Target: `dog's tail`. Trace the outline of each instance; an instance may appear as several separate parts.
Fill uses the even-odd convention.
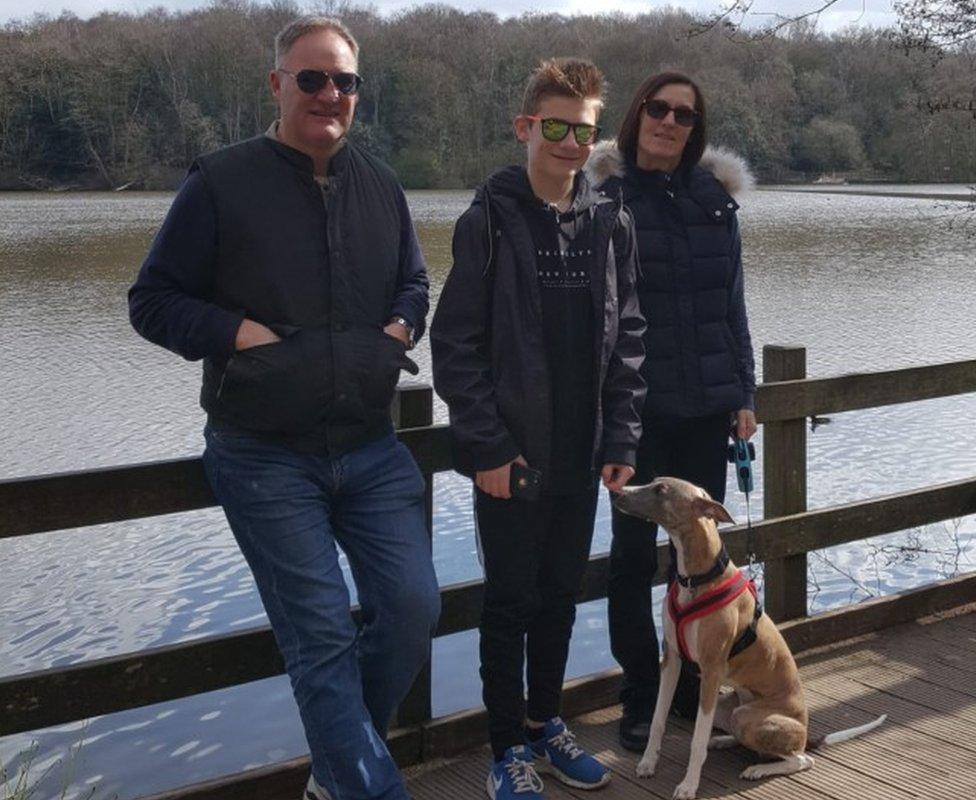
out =
[[[887,719],[887,715],[883,714],[876,719],[863,725],[835,732],[813,739],[809,739],[807,745],[807,750],[815,750],[821,747],[835,744],[846,741],[862,735],[878,727]]]

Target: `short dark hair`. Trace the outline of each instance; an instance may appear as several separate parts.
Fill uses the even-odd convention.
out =
[[[673,84],[679,84],[691,87],[695,95],[695,110],[698,114],[698,118],[682,153],[680,168],[687,169],[697,164],[705,149],[707,141],[706,111],[704,98],[697,84],[685,74],[673,71],[668,71],[651,75],[640,85],[620,126],[617,141],[618,148],[623,155],[632,162],[636,161],[640,125],[645,101],[651,98],[665,86]]]
[[[347,27],[337,18],[319,15],[307,15],[293,20],[281,30],[277,34],[274,41],[275,57],[275,67],[280,68],[283,60],[294,43],[300,38],[310,33],[321,31],[330,31],[342,38],[349,47],[355,60],[358,62],[359,45]]]
[[[602,109],[605,86],[603,74],[591,61],[577,58],[553,58],[541,61],[530,77],[526,86],[521,107],[521,114],[530,115],[537,113],[543,99],[552,96],[570,97],[582,100],[591,99],[598,101],[598,107]]]

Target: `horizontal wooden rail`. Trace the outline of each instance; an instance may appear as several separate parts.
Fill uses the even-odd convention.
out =
[[[24,478],[0,480],[0,539],[194,510],[215,505],[198,456],[181,459]],[[976,360],[874,373],[767,383],[757,388],[757,417],[762,423],[934,398],[976,391]],[[447,425],[399,430],[399,436],[410,449],[425,475],[452,469]],[[420,394],[427,387],[409,386],[400,391]]]
[[[269,627],[221,635],[0,679],[0,736],[160,702],[278,675],[284,670]],[[743,525],[723,529],[723,537],[734,562],[746,563],[748,537],[759,560],[782,558],[866,538],[976,513],[976,478],[965,480],[756,523],[749,534]],[[483,593],[482,581],[474,580],[442,588],[442,613],[436,635],[443,636],[477,627]],[[591,558],[578,602],[600,599],[606,596],[608,556],[602,555]],[[659,570],[654,583],[662,583],[667,570],[669,548],[663,543],[658,547]]]
[[[953,482],[801,513],[755,523],[751,529],[755,551],[762,560],[780,558],[821,549],[976,513],[976,477]],[[729,546],[734,559],[738,559],[745,545],[744,527],[737,525],[735,542]]]
[[[871,373],[860,373],[824,378],[791,380],[765,383],[757,387],[756,400],[757,418],[759,422],[779,421],[931,399],[967,393],[976,392],[976,360],[963,361]]]
[[[207,482],[200,457],[188,458],[0,481],[0,539],[188,511],[214,506],[216,502]],[[398,436],[412,452],[422,472],[428,474],[452,469],[447,425],[430,427],[399,430]]]

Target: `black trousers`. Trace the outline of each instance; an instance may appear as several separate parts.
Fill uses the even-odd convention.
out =
[[[597,486],[571,495],[544,495],[536,502],[497,499],[475,490],[475,510],[485,575],[485,593],[480,628],[480,651],[483,700],[489,715],[490,739],[496,759],[508,748],[524,742],[523,729],[525,716],[540,723],[558,715],[570,639],[576,613],[575,603],[588,560],[597,502]],[[527,677],[528,690],[526,703],[523,673]]]
[[[625,673],[620,698],[626,710],[640,718],[650,719],[656,702],[659,680],[659,647],[652,615],[651,582],[657,570],[657,525],[612,510],[612,537],[608,582],[608,609],[611,652]],[[638,450],[636,473],[630,485],[643,485],[660,476],[678,477],[703,487],[716,500],[723,502],[725,498],[727,454],[731,415],[724,413],[713,416],[683,419],[644,419],[644,431]],[[683,668],[673,705],[686,716],[693,716],[698,702],[698,682],[693,673]],[[672,574],[676,562],[674,549],[671,545]]]

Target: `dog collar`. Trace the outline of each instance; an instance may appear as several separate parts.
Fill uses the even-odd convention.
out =
[[[682,587],[689,588],[694,588],[714,580],[723,574],[730,561],[726,547],[723,542],[722,548],[712,568],[707,572],[702,574],[690,576],[683,576],[679,573],[676,573],[676,580]]]

